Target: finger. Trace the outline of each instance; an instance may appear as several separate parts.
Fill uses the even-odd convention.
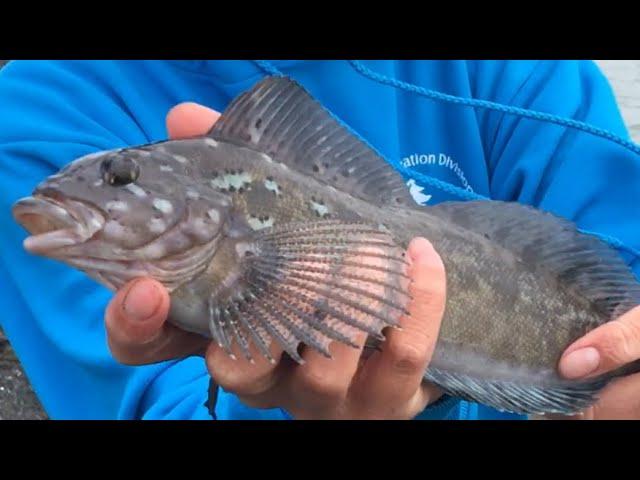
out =
[[[205,134],[209,131],[221,115],[216,111],[195,103],[187,102],[178,105],[172,108],[167,115],[166,120],[166,124],[169,137],[173,139],[182,138],[186,138]]]
[[[429,241],[418,237],[409,244],[408,257],[410,261],[409,274],[411,278],[410,291],[412,298],[408,308],[410,314],[402,317],[400,323],[402,330],[393,329],[389,332],[380,352],[375,353],[365,365],[361,376],[358,380],[362,397],[375,400],[380,406],[409,404],[416,408],[424,407],[429,400],[429,396],[436,395],[437,389],[422,385],[424,373],[433,354],[444,312],[446,295],[446,274],[442,260]]]
[[[237,344],[233,345],[232,349],[235,359],[230,356],[225,350],[211,341],[206,353],[206,361],[209,372],[216,383],[226,390],[232,392],[241,397],[246,397],[245,403],[249,404],[251,399],[267,392],[273,388],[278,378],[278,369],[282,354],[282,349],[276,342],[272,342],[270,349],[272,361],[266,358],[253,343],[249,346],[249,351],[253,359],[253,363],[244,357]]]
[[[330,358],[311,348],[305,348],[301,356],[306,363],[295,368],[290,378],[288,389],[299,397],[300,401],[305,404],[307,409],[329,409],[343,400],[346,396],[354,376],[358,368],[363,346],[367,337],[366,333],[359,332],[354,338],[356,347],[333,341],[329,346]]]
[[[567,378],[572,379],[598,375],[613,370],[633,361],[640,359],[640,307],[636,307],[622,316],[595,329],[577,341],[566,350],[560,361],[559,366],[560,373]]]
[[[160,283],[152,279],[140,278],[130,282],[120,289],[107,308],[105,321],[109,346],[113,355],[119,362],[130,365],[148,364],[175,358],[179,358],[203,352],[209,340],[197,335],[180,330],[166,322],[170,304],[170,299],[167,291]]]
[[[600,420],[635,420],[640,419],[640,373],[613,380],[601,393],[597,403],[592,407],[593,411],[593,418]]]
[[[343,325],[343,332],[350,340],[353,345],[335,341],[328,344],[329,358],[317,350],[307,347],[303,350],[302,357],[305,363],[294,370],[289,386],[292,398],[297,398],[299,404],[304,405],[307,411],[322,412],[335,410],[335,406],[345,400],[355,375],[359,368],[367,333],[352,326]],[[379,267],[380,271],[371,270],[366,273],[368,282],[359,282],[356,287],[363,290],[373,297],[384,298],[386,294],[385,289],[385,267],[384,252],[370,245],[358,247],[353,253],[356,257],[359,253],[364,255],[381,254],[381,258],[371,257],[365,260],[372,267]],[[313,277],[318,284],[331,284],[342,273],[338,269]],[[356,309],[347,308],[343,310],[356,318],[362,317],[362,312]],[[370,308],[376,309],[371,303]],[[360,320],[364,324],[366,320]]]

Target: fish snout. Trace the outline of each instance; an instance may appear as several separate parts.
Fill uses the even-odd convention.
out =
[[[84,242],[104,226],[104,218],[92,209],[77,203],[68,205],[52,197],[35,194],[34,196],[22,198],[13,205],[12,212],[15,220],[31,235],[24,240],[24,248],[31,253],[36,253],[46,255],[54,250]]]

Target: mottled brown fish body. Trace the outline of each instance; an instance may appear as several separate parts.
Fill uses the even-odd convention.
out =
[[[350,194],[331,187],[261,153],[231,144],[219,142],[211,152],[208,162],[217,168],[213,175],[237,175],[240,171],[250,181],[239,191],[231,192],[238,214],[247,218],[266,218],[270,226],[328,218],[347,221],[361,221],[385,227],[397,243],[404,248],[417,236],[428,238],[441,256],[446,267],[448,298],[440,335],[432,363],[434,369],[454,370],[480,379],[488,375],[495,380],[512,381],[525,377],[542,384],[564,384],[556,369],[559,358],[568,345],[585,333],[608,320],[606,312],[597,312],[592,304],[575,291],[570,291],[556,278],[480,233],[469,230],[430,213],[430,209],[413,206],[380,208]],[[174,304],[180,305],[184,291],[197,291],[184,300],[191,305],[198,301],[201,305],[199,316],[205,312],[204,292],[220,282],[219,271],[231,271],[239,260],[230,256],[193,284],[175,292]]]

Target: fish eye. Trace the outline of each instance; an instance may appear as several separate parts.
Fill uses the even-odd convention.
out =
[[[105,183],[114,186],[123,186],[134,182],[138,179],[140,172],[140,167],[133,159],[125,157],[112,157],[106,159],[101,163],[100,168],[101,177]]]

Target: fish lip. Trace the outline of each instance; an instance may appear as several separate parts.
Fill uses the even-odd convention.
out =
[[[67,201],[59,200],[48,195],[36,194],[20,199],[12,206],[12,212],[16,221],[31,234],[23,242],[24,249],[31,253],[54,256],[56,251],[86,242],[98,231],[104,226],[105,219],[101,212],[85,203],[71,200]]]

